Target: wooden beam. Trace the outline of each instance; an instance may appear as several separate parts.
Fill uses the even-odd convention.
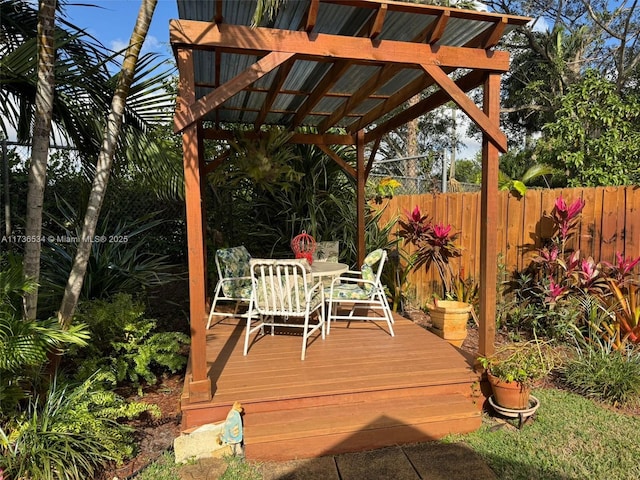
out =
[[[319,7],[319,0],[311,0],[309,6],[307,14],[305,27],[304,29],[308,34],[312,31],[316,24]]]
[[[481,46],[486,49],[492,48],[496,46],[499,42],[503,35],[506,27],[507,26],[506,19],[502,19],[502,21],[494,24],[492,28],[489,29],[481,40]]]
[[[257,131],[263,123],[283,85],[286,80],[289,73],[295,62],[296,61],[292,58],[279,67],[278,71],[274,80],[267,94],[264,102],[254,124]]]
[[[415,95],[421,92],[426,88],[434,83],[433,79],[423,74],[412,81],[390,97],[386,101],[370,110],[359,120],[347,126],[346,130],[351,133],[363,129],[370,124],[393,110]]]
[[[416,104],[404,110],[367,133],[367,141],[382,137],[385,134],[424,114],[425,113],[445,104],[451,100],[450,96],[443,90],[439,90]],[[474,71],[458,79],[455,83],[462,91],[466,92],[482,85],[485,79],[485,73],[480,71]]]
[[[178,94],[176,100],[176,108],[174,114],[174,126],[185,121],[190,107],[195,101],[195,80],[193,57],[193,51],[189,49],[179,48],[176,51],[176,60],[178,69],[180,73],[179,75]]]
[[[287,143],[322,145],[355,145],[356,140],[354,135],[326,134],[300,133],[294,133]],[[235,139],[233,131],[210,128],[211,129],[203,129],[202,137],[208,140],[225,140],[227,141]],[[257,139],[261,137],[263,132],[245,132],[244,135],[248,138]]]
[[[185,196],[189,281],[189,296],[191,343],[190,349],[191,371],[191,377],[189,383],[189,402],[202,402],[211,400],[211,382],[207,375],[206,344],[206,282],[203,222],[198,132],[197,124],[193,124],[183,131],[183,158],[185,182]]]
[[[202,170],[204,177],[219,167],[224,161],[230,157],[230,151],[226,151],[219,155],[213,160],[207,163]]]
[[[428,26],[424,33],[424,41],[429,44],[433,44],[440,40],[443,35],[450,17],[450,11],[445,11],[437,17],[437,19]]]
[[[499,151],[492,138],[485,132],[482,142],[482,174],[480,219],[481,223],[480,238],[480,262],[479,295],[480,299],[479,326],[479,356],[489,356],[494,352],[495,334],[496,309],[497,253],[497,229],[496,224],[498,217],[498,177]],[[489,121],[498,127],[500,108],[500,75],[489,74],[484,86],[483,109]]]
[[[377,9],[381,3],[387,4],[389,11],[409,13],[419,15],[439,15],[443,12],[450,12],[452,17],[485,22],[499,22],[502,18],[506,18],[510,24],[519,25],[526,25],[532,18],[512,15],[505,15],[500,13],[482,12],[474,10],[462,9],[418,3],[411,3],[404,1],[376,0],[321,0],[321,2],[344,5],[359,8]]]
[[[353,178],[357,180],[357,171],[334,152],[332,149],[325,145],[318,145],[319,148],[331,158],[348,174]]]
[[[379,138],[375,139],[373,144],[371,148],[370,156],[367,164],[367,168],[365,174],[366,178],[370,177],[369,176],[375,160],[375,157],[381,141],[381,140],[380,136]],[[366,142],[366,134],[365,136],[365,144]]]
[[[212,92],[191,104],[186,112],[182,116],[174,118],[175,130],[176,132],[180,131],[197,121],[201,119],[210,112],[247,86],[259,79],[295,55],[292,53],[272,52],[259,60],[247,69]]]
[[[373,39],[377,37],[381,32],[383,27],[384,21],[388,7],[386,3],[382,3],[379,7],[376,12],[369,34],[369,38]]]
[[[287,52],[308,59],[324,58],[343,59],[365,62],[419,65],[426,63],[447,67],[475,69],[503,72],[509,69],[509,52],[488,52],[484,50],[463,47],[435,46],[408,42],[385,40],[373,42],[369,38],[347,37],[339,35],[321,34],[309,34],[303,31],[280,30],[260,27],[252,28],[240,25],[216,24],[195,21],[174,19],[170,21],[170,37],[172,45],[207,50],[221,49],[249,55],[260,54],[266,52]]]
[[[507,140],[506,135],[499,129],[499,122],[495,122],[489,119],[485,113],[476,106],[474,102],[470,99],[442,69],[435,65],[429,64],[423,64],[423,68],[435,81],[451,98],[478,126],[495,144],[499,149],[503,153],[507,151]]]
[[[300,107],[298,109],[291,123],[291,128],[296,128],[301,124],[306,116],[335,84],[345,72],[349,69],[353,62],[346,60],[341,60],[335,63],[329,70]]]

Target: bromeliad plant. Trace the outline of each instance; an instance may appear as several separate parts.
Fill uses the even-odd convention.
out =
[[[412,212],[406,214],[406,219],[397,221],[401,228],[397,235],[404,240],[404,245],[411,244],[417,249],[410,255],[410,265],[413,270],[417,270],[423,266],[427,272],[433,264],[438,272],[443,286],[442,299],[452,292],[454,276],[450,260],[461,256],[461,249],[455,244],[460,232],[452,233],[452,225],[434,224],[428,215],[423,215],[417,205]]]
[[[574,236],[585,202],[579,198],[569,205],[559,196],[550,217],[554,223],[554,233],[549,245],[539,250],[532,263],[533,272],[526,287],[527,295],[519,301],[519,305],[528,305],[536,318],[531,324],[547,335],[559,332],[558,323],[565,320],[567,324],[574,323],[572,328],[564,329],[565,333],[577,328],[586,336],[590,330],[599,334],[602,340],[614,349],[623,349],[628,343],[640,344],[640,306],[639,277],[633,270],[640,262],[640,257],[635,259],[625,258],[618,252],[614,265],[607,262],[596,262],[592,257],[582,258],[578,249],[573,251],[568,248],[570,238]],[[580,299],[594,299],[603,315],[592,316],[588,311],[577,308],[582,304],[593,305]]]

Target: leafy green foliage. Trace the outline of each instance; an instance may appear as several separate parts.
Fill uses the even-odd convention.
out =
[[[631,348],[626,348],[622,351],[613,349],[602,343],[588,343],[584,342],[577,350],[577,356],[568,362],[562,369],[565,382],[574,390],[584,396],[618,405],[636,406],[640,404],[640,352]]]
[[[189,341],[189,336],[176,332],[156,332],[156,321],[144,317],[144,307],[142,303],[134,301],[130,294],[121,293],[113,296],[111,300],[97,300],[85,302],[79,305],[76,321],[86,322],[94,338],[101,340],[92,343],[85,349],[73,351],[68,360],[72,361],[77,369],[79,378],[86,378],[96,370],[103,369],[113,372],[117,382],[127,381],[134,385],[140,385],[142,381],[152,384],[156,383],[158,372],[167,371],[176,372],[182,369],[187,362],[182,349]]]
[[[622,480],[634,480],[640,477],[640,468],[637,457],[637,433],[640,428],[640,418],[636,415],[629,415],[618,412],[573,393],[552,389],[537,389],[532,392],[540,401],[541,406],[537,411],[533,422],[528,422],[522,429],[504,428],[504,424],[486,419],[480,429],[469,434],[448,437],[447,441],[463,441],[486,460],[498,479],[505,480],[524,480],[595,479],[614,478]]]
[[[68,330],[63,330],[55,318],[40,321],[23,319],[22,295],[33,287],[33,282],[23,279],[21,263],[17,257],[0,255],[0,417],[13,411],[19,406],[20,401],[33,395],[37,384],[40,383],[41,369],[47,363],[49,354],[54,351],[63,352],[68,345],[87,346],[88,333],[85,325],[81,323],[75,324]]]
[[[454,276],[450,262],[452,258],[458,257],[462,254],[460,248],[455,244],[460,232],[451,233],[451,225],[434,224],[428,215],[422,215],[417,204],[412,213],[407,213],[406,219],[397,221],[400,228],[398,235],[403,240],[405,245],[410,244],[417,248],[411,255],[410,265],[412,269],[417,270],[423,266],[427,272],[432,265],[436,267],[442,282],[443,289],[442,294],[444,298],[452,291]]]
[[[60,384],[54,379],[50,390],[41,398],[33,398],[22,415],[3,420],[0,424],[0,467],[9,478],[29,478],[47,480],[82,480],[94,477],[100,467],[111,461],[120,462],[134,453],[133,429],[123,424],[118,420],[135,417],[144,411],[159,414],[156,408],[141,403],[127,404],[121,397],[104,389],[101,379],[97,376],[92,376],[79,385]]]
[[[137,480],[180,480],[181,478],[179,472],[180,466],[176,464],[173,454],[166,452],[155,461],[142,470],[136,477]]]
[[[619,93],[613,83],[594,72],[588,72],[583,80],[573,85],[562,99],[561,107],[556,113],[555,121],[546,124],[544,128],[544,136],[538,144],[540,160],[566,172],[568,186],[596,186],[637,184],[640,180],[640,168],[637,161],[640,156],[640,99],[633,94],[623,95]]]
[[[110,221],[110,216],[108,212],[101,217],[91,249],[91,254],[83,285],[81,299],[106,299],[117,292],[136,293],[153,286],[165,284],[175,279],[174,268],[167,256],[158,254],[149,250],[150,234],[153,229],[163,225],[164,221],[157,218],[155,214],[146,215],[130,222],[119,221],[115,224]],[[58,305],[72,265],[77,245],[76,239],[80,238],[82,229],[75,211],[66,201],[60,201],[58,206],[61,218],[55,220],[58,229],[50,229],[46,230],[47,240],[43,245],[41,277],[43,296],[51,305]]]
[[[533,341],[510,343],[497,350],[494,355],[479,357],[478,360],[483,367],[493,375],[507,382],[518,382],[531,387],[533,382],[543,378],[550,373],[556,364],[557,358],[549,344],[537,340]]]
[[[248,462],[243,458],[235,456],[229,456],[225,458],[227,464],[227,468],[220,478],[220,480],[259,480],[263,478],[258,466]]]

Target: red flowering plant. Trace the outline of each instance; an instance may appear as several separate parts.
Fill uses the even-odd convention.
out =
[[[461,250],[455,243],[460,233],[452,233],[452,225],[434,224],[428,215],[423,215],[417,205],[412,212],[406,212],[406,219],[397,221],[400,227],[398,234],[404,241],[405,245],[410,244],[414,246],[415,250],[409,257],[412,270],[416,270],[424,266],[426,272],[434,265],[441,279],[443,288],[443,299],[452,289],[454,278],[450,260],[461,256]]]
[[[535,274],[525,289],[529,294],[527,301],[535,313],[536,320],[533,326],[544,327],[545,333],[556,332],[559,324],[570,322],[581,328],[586,328],[597,334],[616,350],[630,342],[640,344],[640,279],[633,269],[640,264],[640,258],[625,258],[617,252],[616,263],[598,262],[591,257],[581,258],[579,250],[568,251],[568,240],[575,234],[585,202],[580,198],[569,205],[559,196],[550,216],[554,222],[554,234],[549,245],[539,250],[532,263]],[[595,304],[586,298],[595,299],[602,316],[579,308]]]

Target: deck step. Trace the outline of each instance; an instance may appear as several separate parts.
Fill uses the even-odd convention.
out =
[[[478,429],[481,422],[480,412],[469,398],[458,393],[434,395],[407,395],[394,398],[380,398],[337,404],[256,412],[246,411],[244,416],[246,453],[248,458],[258,460],[273,460],[277,461],[320,456],[378,448],[392,444],[404,444],[438,439],[450,433],[464,433]]]

